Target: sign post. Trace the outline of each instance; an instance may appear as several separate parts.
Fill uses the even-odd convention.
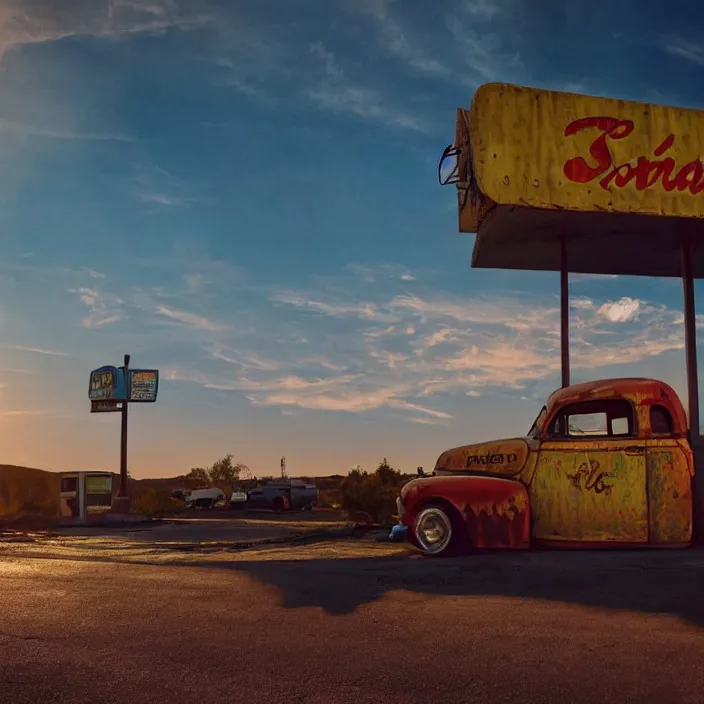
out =
[[[119,492],[116,503],[116,511],[119,513],[130,513],[130,503],[128,487],[127,464],[127,444],[128,422],[128,411],[129,403],[126,401],[121,404],[121,430],[120,453],[120,481]],[[128,380],[128,374],[130,359],[130,354],[124,354],[124,365],[120,368],[123,373],[125,379]]]
[[[119,490],[114,507],[115,513],[130,513],[127,454],[128,446],[128,411],[130,402],[148,403],[157,401],[159,370],[130,369],[130,354],[125,354],[122,366],[118,368],[109,366],[102,367],[91,372],[90,376],[89,397],[91,404],[91,413],[121,412],[120,465],[120,479]]]

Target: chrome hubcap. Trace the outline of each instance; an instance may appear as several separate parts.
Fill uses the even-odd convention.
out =
[[[437,554],[446,549],[449,544],[452,537],[452,529],[450,520],[446,513],[440,508],[433,507],[422,510],[416,520],[416,536],[419,544],[423,551],[429,554]]]

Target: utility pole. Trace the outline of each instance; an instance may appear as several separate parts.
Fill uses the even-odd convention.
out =
[[[129,393],[128,387],[126,397],[122,402],[121,415],[121,435],[120,458],[120,483],[119,496],[117,497],[118,511],[121,513],[130,513],[130,503],[128,483],[127,453]],[[129,386],[129,377],[128,373],[131,355],[125,353],[124,358],[124,363],[121,368],[124,374],[125,383]]]

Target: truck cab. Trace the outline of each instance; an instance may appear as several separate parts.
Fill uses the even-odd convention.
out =
[[[435,464],[434,476],[415,479],[404,486],[397,501],[400,526],[394,533],[404,535],[424,553],[435,556],[482,549],[524,549],[534,545],[557,547],[686,547],[692,542],[692,482],[694,474],[693,454],[687,438],[687,419],[680,399],[669,385],[650,378],[604,380],[565,387],[553,393],[540,411],[526,436],[457,447],[442,453]]]

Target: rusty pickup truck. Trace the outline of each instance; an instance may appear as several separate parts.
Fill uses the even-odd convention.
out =
[[[525,437],[457,447],[440,454],[432,477],[414,479],[403,487],[397,500],[399,523],[392,535],[412,542],[426,555],[438,556],[485,549],[524,549],[534,545],[561,547],[683,547],[691,544],[694,462],[687,436],[687,419],[680,399],[671,387],[657,380],[628,378],[606,380],[564,387],[551,395]]]

